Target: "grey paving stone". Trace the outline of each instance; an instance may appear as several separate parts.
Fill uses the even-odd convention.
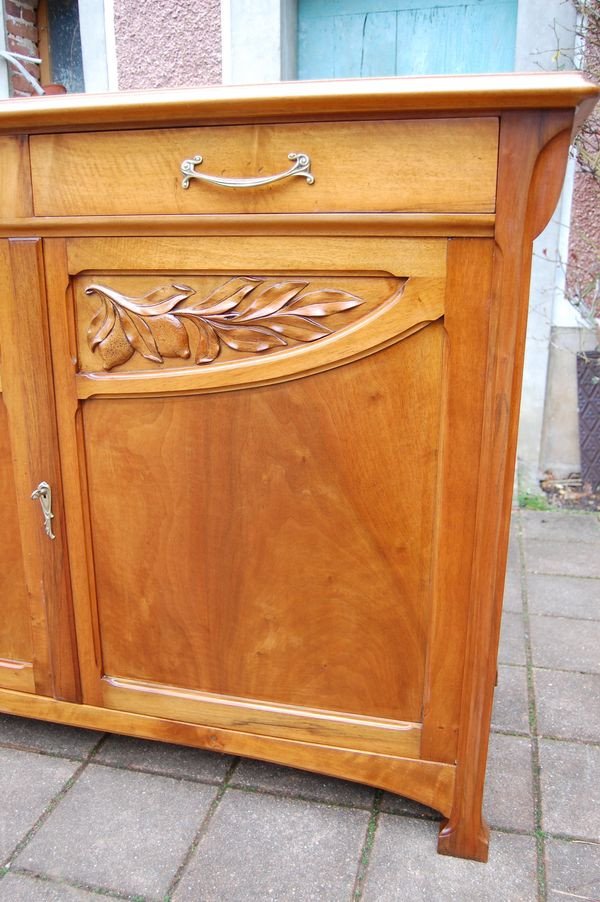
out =
[[[527,570],[538,573],[555,574],[574,576],[600,577],[600,554],[596,545],[574,541],[567,542],[555,540],[537,539],[530,539],[525,542],[525,561]]]
[[[529,716],[526,668],[522,666],[508,665],[498,665],[498,684],[495,690],[494,705],[492,715],[492,729],[498,729],[513,732],[529,734]]]
[[[493,833],[490,842],[490,856],[487,865],[462,859],[439,855],[436,850],[438,826],[430,822],[381,815],[365,884],[363,902],[450,902],[532,902],[537,898],[536,881],[536,851],[534,837]]]
[[[90,765],[17,858],[15,862],[18,867],[53,877],[155,899],[163,897],[217,790],[213,787],[164,777]]]
[[[412,800],[390,793],[385,792],[382,797],[380,810],[384,812],[397,815],[428,819],[438,821],[442,819],[442,815],[437,811]]]
[[[221,782],[225,776],[229,767],[234,759],[230,756],[223,755],[213,752],[158,742],[113,735],[109,737],[93,757],[94,762],[100,762],[127,768],[145,770],[159,774],[181,778],[190,778],[213,783]]]
[[[484,801],[484,812],[491,827],[515,829],[533,832],[534,826],[531,746],[530,739],[500,734],[491,734],[490,739]]]
[[[531,613],[553,615],[592,620],[600,620],[600,580],[581,577],[549,576],[527,573],[527,586],[529,609]]]
[[[503,610],[517,613],[521,613],[523,605],[522,600],[521,577],[519,572],[508,570],[506,574],[503,599]]]
[[[8,715],[0,714],[0,745],[5,744],[56,754],[61,756],[82,759],[87,756],[103,734],[95,731],[74,728],[57,724]]]
[[[35,823],[55,796],[63,787],[78,767],[77,763],[24,751],[0,748],[0,864],[6,861],[17,845]]]
[[[596,543],[600,544],[600,515],[594,512],[538,511],[522,510],[521,515],[522,530],[525,539],[557,540],[563,542],[571,542],[569,541]]]
[[[76,887],[72,887],[62,883],[55,883],[47,880],[21,874],[8,873],[5,877],[0,880],[0,902],[94,902],[98,902],[102,898],[96,894]]]
[[[600,672],[600,622],[585,621],[563,618],[532,615],[530,619],[532,658],[535,667],[570,670],[589,673]]]
[[[281,902],[311,900],[350,901],[370,814],[364,811],[328,807],[324,805],[235,790],[227,790],[173,897],[176,902],[199,900],[203,902],[263,902],[267,899]]]
[[[366,786],[295,769],[277,766],[254,760],[242,759],[238,765],[230,782],[231,786],[248,787],[286,795],[293,795],[316,801],[366,808],[373,806],[374,790]]]
[[[569,835],[587,839],[598,840],[600,832],[600,748],[588,745],[546,739],[540,741],[540,752],[543,829],[548,832]]]
[[[600,843],[547,839],[545,846],[546,851],[548,902],[565,902],[581,900],[600,900]]]
[[[502,619],[498,657],[498,664],[512,664],[525,665],[526,661],[523,618],[520,614],[504,611]]]
[[[521,561],[519,544],[518,527],[511,530],[509,541],[507,561],[507,572],[512,573],[520,573]]]
[[[534,674],[538,731],[540,735],[600,742],[600,674],[569,673],[549,670],[535,670]]]

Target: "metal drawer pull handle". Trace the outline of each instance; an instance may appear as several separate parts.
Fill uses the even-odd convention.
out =
[[[271,176],[250,178],[228,178],[200,173],[195,170],[195,166],[200,165],[204,159],[199,155],[183,161],[180,168],[184,176],[182,187],[187,190],[191,179],[197,179],[223,187],[236,188],[242,188],[255,187],[268,184],[294,176],[301,176],[307,179],[307,184],[312,185],[315,179],[310,170],[311,162],[309,156],[303,153],[288,153],[288,158],[294,162],[293,166],[285,171]]]
[[[39,500],[41,505],[44,518],[44,525],[45,531],[50,539],[55,539],[55,535],[52,530],[52,520],[54,517],[52,510],[52,495],[50,485],[46,482],[41,482],[31,495],[32,500]]]

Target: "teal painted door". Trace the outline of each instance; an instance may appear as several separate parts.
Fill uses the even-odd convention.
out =
[[[298,0],[298,79],[435,74],[454,74],[511,71],[514,67],[517,0],[386,0]]]

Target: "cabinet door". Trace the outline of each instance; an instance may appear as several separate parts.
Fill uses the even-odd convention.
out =
[[[7,410],[3,398],[0,393],[0,483],[2,490],[0,497],[0,597],[2,601],[2,615],[0,619],[0,687],[31,691],[35,688],[33,673],[33,646],[29,605],[24,569],[22,548],[18,517],[16,494]]]
[[[2,615],[0,619],[0,688],[36,693],[76,701],[79,695],[62,503],[53,391],[51,378],[43,272],[40,241],[28,240],[0,241],[0,389],[0,594]],[[45,518],[40,501],[31,497],[41,483],[47,483],[51,494],[50,518]]]
[[[91,703],[181,720],[345,747],[419,757],[428,684],[439,537],[439,498],[448,352],[444,313],[448,242],[442,239],[209,238],[81,239],[45,242],[73,579],[78,611],[78,632],[90,645],[81,649],[85,699]],[[460,679],[449,689],[458,708]],[[464,474],[470,462],[460,460],[455,466]]]

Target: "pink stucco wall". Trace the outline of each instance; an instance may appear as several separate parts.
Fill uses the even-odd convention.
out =
[[[572,299],[583,301],[596,317],[600,319],[600,298],[598,294],[598,285],[600,278],[600,164],[600,105],[597,105],[585,128],[587,150],[595,164],[595,173],[580,171],[576,172],[569,249],[569,265],[567,271],[567,292]],[[600,19],[596,12],[596,18],[590,16],[587,34],[585,59],[586,75],[596,81],[600,82]]]
[[[115,0],[115,29],[118,76],[118,86],[120,90],[172,87],[189,87],[221,82],[221,0],[173,0]]]
[[[600,277],[600,185],[595,177],[579,171],[576,175],[573,202],[573,212],[570,235],[567,289],[570,297],[574,300],[580,300],[591,310],[595,308],[595,315],[600,316],[600,300],[597,295],[598,288],[594,284]]]

